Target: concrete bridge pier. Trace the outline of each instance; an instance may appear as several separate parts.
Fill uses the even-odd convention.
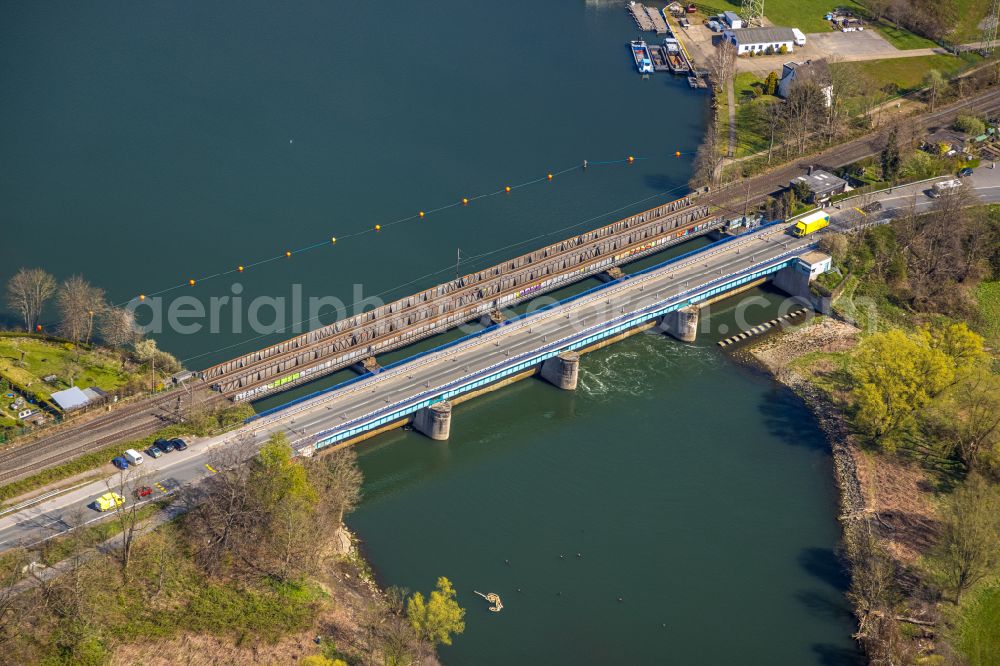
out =
[[[813,294],[810,288],[810,283],[820,274],[830,269],[831,261],[830,256],[819,252],[813,251],[806,254],[792,265],[782,269],[774,274],[773,281],[774,286],[794,297],[801,302],[823,314],[829,314],[831,310],[831,300],[829,296],[822,296]]]
[[[413,424],[414,429],[433,440],[442,441],[449,439],[452,413],[452,404],[446,400],[420,410],[414,415]]]
[[[571,350],[560,354],[543,362],[541,370],[542,378],[559,388],[565,390],[576,390],[578,381],[579,361],[579,353]]]
[[[699,308],[696,306],[689,306],[685,308],[671,312],[664,316],[660,326],[662,330],[681,341],[690,343],[696,341],[699,316]]]

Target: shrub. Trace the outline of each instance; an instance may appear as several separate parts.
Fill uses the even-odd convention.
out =
[[[779,54],[784,55],[788,53],[788,49],[787,45],[782,44],[779,49]]]
[[[959,115],[954,124],[954,128],[972,136],[978,136],[985,133],[986,129],[985,123],[977,117],[969,115]]]

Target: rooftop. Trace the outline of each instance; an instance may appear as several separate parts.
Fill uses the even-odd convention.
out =
[[[846,181],[828,172],[821,170],[816,170],[810,175],[799,176],[791,182],[804,182],[812,192],[819,194],[829,192],[847,185]]]
[[[764,28],[746,28],[734,29],[727,31],[735,37],[739,43],[747,44],[754,43],[763,43],[794,42],[795,36],[791,28],[775,27],[766,27]]]
[[[62,410],[67,411],[85,406],[90,401],[84,391],[77,387],[72,387],[65,390],[52,393],[51,397]]]

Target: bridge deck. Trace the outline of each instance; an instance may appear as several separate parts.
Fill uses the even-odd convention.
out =
[[[439,333],[501,307],[507,307],[679,242],[693,234],[703,234],[720,224],[720,219],[710,216],[706,205],[691,205],[689,199],[683,198],[573,237],[350,318],[317,329],[206,369],[200,375],[233,400],[252,400],[307,382],[348,366],[367,356],[386,352]]]
[[[815,235],[800,240],[788,235],[784,224],[729,241],[646,272],[595,289],[543,311],[511,321],[384,369],[377,375],[359,378],[277,411],[263,414],[254,427],[270,431],[293,418],[296,446],[310,445],[317,448],[344,443],[404,420],[411,414],[432,403],[478,390],[538,366],[545,360],[567,350],[588,348],[674,310],[706,300],[773,273],[794,262],[814,245]]]

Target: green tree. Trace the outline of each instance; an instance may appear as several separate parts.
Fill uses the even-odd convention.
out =
[[[900,150],[898,143],[898,133],[896,127],[892,127],[887,135],[886,144],[880,154],[880,162],[883,180],[891,182],[897,178],[900,168],[902,162]]]
[[[931,112],[935,109],[938,99],[942,92],[946,89],[948,84],[947,80],[939,70],[932,69],[925,73],[923,80],[927,93],[927,97]]]
[[[413,593],[407,604],[407,616],[418,635],[435,645],[439,644],[452,645],[452,635],[461,634],[465,629],[464,618],[465,610],[455,601],[456,593],[448,578],[440,577],[437,582],[437,587],[426,601],[420,592]]]
[[[988,362],[988,355],[985,350],[983,337],[970,330],[964,322],[953,323],[934,326],[925,326],[920,329],[919,334],[928,346],[943,352],[953,361],[956,375],[962,376]]]
[[[1000,485],[990,484],[978,475],[971,475],[964,484],[954,491],[940,513],[941,521],[940,537],[931,557],[933,571],[945,591],[953,593],[955,605],[961,603],[962,594],[980,581],[1000,570]]]
[[[955,129],[975,137],[984,134],[986,131],[985,123],[979,118],[975,116],[965,115],[959,115],[954,124]]]
[[[852,361],[850,371],[855,387],[853,393],[856,408],[855,421],[860,430],[874,441],[889,450],[894,450],[902,436],[911,430],[915,423],[915,413],[928,405],[934,397],[951,384],[955,375],[954,364],[945,352],[930,345],[926,336],[909,336],[898,328],[886,332],[873,334],[862,340]]]
[[[776,72],[773,71],[769,73],[764,82],[764,93],[768,95],[775,95],[777,90],[779,78]]]

